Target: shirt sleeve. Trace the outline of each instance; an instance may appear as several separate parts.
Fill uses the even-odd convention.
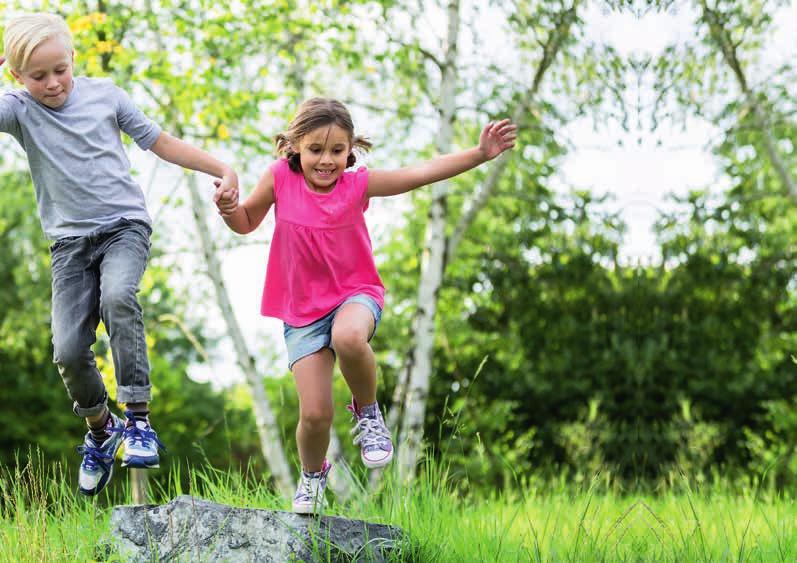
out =
[[[273,162],[269,165],[269,169],[271,172],[274,179],[274,188],[273,186],[275,201],[279,199],[280,192],[284,177],[289,170],[287,159],[282,158]]]
[[[19,136],[19,124],[14,109],[14,105],[20,103],[11,93],[0,94],[0,132],[9,133],[17,137]]]
[[[355,171],[355,186],[359,191],[362,204],[362,208],[363,212],[367,210],[369,206],[370,199],[367,194],[368,192],[368,171],[366,167],[362,166]]]
[[[161,134],[162,130],[160,126],[146,116],[132,101],[127,93],[121,88],[114,86],[115,91],[117,95],[117,121],[121,130],[131,137],[142,150],[149,150]]]

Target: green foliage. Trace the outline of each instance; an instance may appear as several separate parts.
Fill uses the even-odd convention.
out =
[[[390,473],[383,487],[368,497],[358,495],[350,504],[333,504],[328,514],[399,526],[405,535],[389,561],[469,562],[494,561],[655,561],[660,562],[717,561],[791,561],[797,557],[797,530],[793,517],[793,498],[758,494],[754,489],[733,493],[722,483],[692,489],[679,482],[654,496],[595,491],[595,487],[568,487],[555,482],[533,481],[527,490],[514,488],[501,494],[463,496],[457,484],[459,476],[446,471],[446,466],[426,464],[419,480],[410,487],[400,486]],[[43,472],[31,464],[0,470],[0,559],[19,562],[94,560],[119,560],[118,555],[98,552],[97,545],[109,532],[110,506],[76,497],[66,485],[64,473],[57,466]],[[188,470],[183,478],[159,491],[154,500],[161,504],[182,493],[242,508],[282,510],[287,502],[272,495],[262,481],[245,473],[202,469]],[[126,504],[132,500],[127,493],[118,500]],[[320,553],[318,561],[337,560]]]
[[[53,363],[50,330],[50,279],[48,250],[35,209],[34,195],[27,174],[11,172],[0,175],[0,191],[3,195],[0,208],[0,282],[4,288],[0,295],[0,386],[4,391],[0,396],[0,464],[12,464],[18,450],[25,451],[32,444],[41,444],[45,455],[56,457],[73,448],[84,424],[71,413],[71,405],[58,372]]]
[[[524,99],[525,80],[476,57],[457,85],[464,103],[454,125],[460,146],[472,145],[482,122],[529,103],[517,150],[495,193],[449,261],[439,299],[433,375],[425,424],[429,455],[450,465],[459,493],[483,486],[504,489],[534,470],[586,481],[599,469],[623,484],[660,483],[684,470],[699,483],[718,473],[764,475],[774,489],[787,489],[797,481],[797,370],[789,358],[797,352],[796,258],[797,215],[770,156],[773,143],[792,175],[795,171],[794,72],[789,63],[764,76],[754,74],[780,2],[711,2],[713,17],[696,2],[695,40],[666,48],[660,57],[622,59],[614,50],[586,43],[580,12],[572,11],[573,23],[547,84],[530,103]],[[435,102],[442,57],[415,28],[390,25],[401,18],[417,21],[419,8],[395,2],[333,2],[302,12],[287,2],[247,0],[228,7],[207,1],[146,3],[148,9],[124,1],[64,2],[4,2],[0,7],[59,9],[75,33],[78,73],[111,77],[165,128],[197,142],[229,149],[241,165],[260,169],[272,147],[271,138],[302,98],[312,93],[349,96],[386,114],[386,134],[396,154],[430,157],[432,143],[418,134]],[[656,99],[649,111],[650,127],[700,118],[715,124],[720,136],[712,145],[730,188],[705,187],[676,202],[678,209],[658,219],[662,262],[645,266],[618,262],[626,227],[605,210],[603,198],[579,191],[555,197],[552,180],[568,145],[558,134],[574,117],[591,116],[597,125],[612,119],[628,130],[631,112],[625,106],[628,72],[655,74]],[[63,457],[82,433],[51,360],[49,328],[49,261],[26,174],[5,171],[0,178],[0,280],[6,289],[0,297],[1,463],[12,464],[15,452],[37,443],[47,461]],[[240,386],[217,392],[186,377],[189,365],[202,359],[194,344],[206,344],[200,327],[178,322],[193,304],[172,288],[168,268],[157,251],[142,288],[155,388],[153,420],[170,449],[160,483],[187,463],[264,470],[247,394]],[[387,405],[409,344],[429,192],[415,192],[405,226],[393,233],[378,259],[388,290],[386,314],[374,341],[380,368],[380,401]],[[507,44],[530,69],[544,60],[537,42],[547,42],[571,3],[527,2],[491,3],[507,17]],[[299,409],[290,376],[265,381],[290,453]],[[487,171],[483,167],[453,180],[448,198],[450,231]],[[677,5],[669,0],[609,0],[603,5],[639,15]],[[728,64],[727,37],[753,91],[747,97]],[[110,376],[107,340],[101,338],[96,350]],[[339,377],[335,383],[336,406],[349,399]],[[334,421],[340,437],[348,434],[347,416]],[[344,439],[346,457],[356,459],[356,449]],[[358,31],[375,21],[375,37]]]

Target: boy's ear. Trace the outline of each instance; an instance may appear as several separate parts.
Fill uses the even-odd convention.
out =
[[[9,70],[12,75],[16,80],[18,83],[23,84],[23,81],[21,76],[18,72],[14,70],[9,68]]]

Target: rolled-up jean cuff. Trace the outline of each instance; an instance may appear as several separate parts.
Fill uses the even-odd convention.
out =
[[[97,404],[93,406],[89,407],[80,407],[77,402],[73,402],[73,411],[77,416],[82,417],[92,417],[97,415],[103,412],[107,407],[107,401],[108,397],[106,392],[104,395],[102,400]]]
[[[149,402],[151,399],[151,385],[147,385],[145,386],[121,386],[117,387],[117,402],[122,403],[136,403]]]

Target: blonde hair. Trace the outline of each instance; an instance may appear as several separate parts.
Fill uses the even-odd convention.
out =
[[[369,151],[373,144],[365,137],[354,135],[353,121],[349,112],[345,105],[335,99],[315,97],[307,100],[300,105],[295,116],[289,125],[288,130],[277,135],[275,140],[278,154],[288,159],[290,169],[295,172],[301,172],[299,154],[293,150],[299,143],[301,138],[315,129],[333,124],[338,126],[348,134],[350,146],[352,151],[347,160],[347,167],[352,167],[356,163],[355,149],[364,152]]]
[[[52,38],[58,38],[62,41],[67,52],[71,53],[73,48],[71,32],[64,19],[57,15],[40,12],[20,15],[11,19],[7,24],[4,35],[4,54],[11,69],[18,72],[25,69],[34,50],[44,42]]]

